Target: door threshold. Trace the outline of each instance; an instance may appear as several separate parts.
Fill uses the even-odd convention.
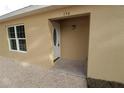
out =
[[[55,62],[61,57],[58,57],[53,60],[55,64]]]

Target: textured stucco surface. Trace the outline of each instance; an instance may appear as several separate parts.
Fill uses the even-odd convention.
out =
[[[66,57],[66,59],[77,60],[82,60],[87,58],[88,56],[88,45],[89,41],[88,43],[89,39],[89,16],[80,16],[82,17],[78,17],[66,19],[60,21],[61,34],[60,38],[61,36],[61,57],[65,59]],[[75,25],[75,28],[72,28],[73,25]]]
[[[80,76],[76,74],[71,74],[73,73],[68,72],[65,70],[59,70],[59,68],[54,67],[54,69],[52,68],[48,70],[49,69],[42,68],[39,66],[21,62],[20,63],[16,61],[12,61],[12,60],[1,57],[0,58],[0,87],[7,88],[58,88],[72,88],[70,87],[79,88],[86,87],[86,80],[83,75],[80,74]]]
[[[89,13],[90,13],[90,26],[89,39],[88,60],[88,77],[99,79],[114,81],[120,82],[124,83],[124,11],[124,6],[70,6],[62,9],[58,9],[51,11],[46,12],[17,19],[4,22],[5,23],[0,23],[0,42],[2,42],[0,46],[0,55],[9,58],[18,60],[18,61],[37,64],[46,67],[44,68],[49,68],[53,66],[52,57],[53,52],[52,49],[52,38],[50,28],[51,28],[51,24],[49,23],[49,19],[65,18],[72,16],[83,15]],[[26,36],[27,46],[28,51],[24,54],[25,53],[13,52],[9,51],[8,45],[7,36],[6,26],[11,25],[18,24],[22,23],[25,25]],[[70,15],[65,15],[64,16],[65,12],[70,12]]]

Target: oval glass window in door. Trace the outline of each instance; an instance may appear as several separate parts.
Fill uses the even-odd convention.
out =
[[[53,34],[53,38],[54,46],[56,46],[57,42],[57,34],[56,29],[54,29]]]

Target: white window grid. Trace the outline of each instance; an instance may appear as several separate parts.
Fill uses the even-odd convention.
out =
[[[27,50],[25,51],[20,50],[19,47],[19,40],[26,40],[26,36],[25,38],[18,38],[17,36],[17,32],[16,28],[17,26],[21,26],[25,24],[21,24],[19,25],[7,26],[7,31],[8,37],[8,41],[9,45],[8,43],[9,47],[9,51],[13,51],[18,52],[27,53]],[[10,38],[8,32],[8,28],[10,27],[14,27],[15,37],[16,38]],[[11,48],[10,40],[16,40],[17,50],[15,50]]]

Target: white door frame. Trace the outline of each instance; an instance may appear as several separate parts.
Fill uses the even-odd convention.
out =
[[[55,61],[56,59],[61,57],[61,53],[60,48],[61,47],[60,38],[61,34],[60,36],[60,24],[57,22],[53,21],[52,24],[53,28],[52,31],[52,35],[53,49],[54,53],[53,57]]]

